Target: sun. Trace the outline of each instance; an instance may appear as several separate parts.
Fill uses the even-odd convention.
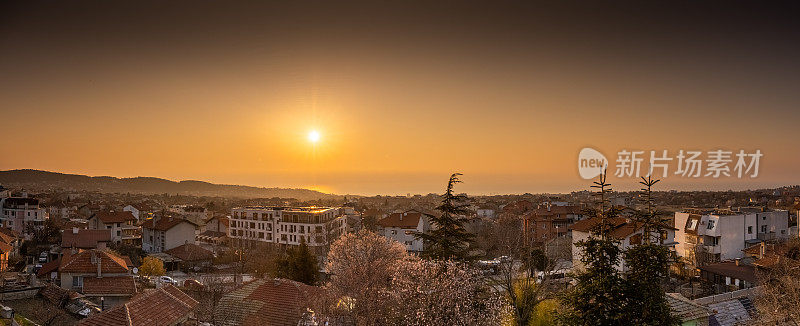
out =
[[[314,130],[313,130],[308,133],[308,140],[312,143],[317,143],[320,139],[320,134],[318,131]]]

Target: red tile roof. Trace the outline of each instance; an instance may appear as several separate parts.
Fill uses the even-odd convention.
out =
[[[182,217],[165,216],[165,217],[154,218],[146,221],[142,224],[142,227],[145,228],[163,231],[166,231],[182,223],[188,223],[196,226],[196,224]]]
[[[43,264],[42,266],[37,273],[37,277],[42,277],[47,276],[49,280],[49,275],[51,272],[58,271],[61,261],[61,259],[57,259],[50,262]]]
[[[59,272],[80,273],[97,273],[97,266],[93,259],[99,259],[102,273],[127,273],[128,269],[127,265],[123,258],[109,251],[93,249],[79,252],[75,254],[70,254],[69,251],[61,258],[61,263],[59,268]]]
[[[170,255],[174,257],[178,258],[184,261],[192,261],[209,260],[213,258],[213,253],[210,251],[205,249],[198,245],[194,244],[185,244],[166,251],[165,252]]]
[[[117,306],[107,311],[80,321],[77,325],[92,326],[160,326],[175,325],[188,319],[198,302],[170,284],[160,289],[144,293],[136,296],[126,303]]]
[[[93,215],[91,218],[97,218],[105,224],[114,223],[123,223],[129,221],[135,221],[136,219],[131,212],[127,211],[106,211],[104,212],[99,212]]]
[[[111,242],[111,230],[107,229],[92,230],[86,229],[78,229],[76,234],[73,230],[65,230],[62,234],[62,239],[61,248],[70,248],[93,249],[97,248],[98,242]]]
[[[610,231],[610,235],[614,238],[619,239],[623,239],[633,234],[642,229],[642,224],[638,223],[630,222],[625,218],[619,217],[615,217],[606,219],[606,224]],[[593,233],[597,231],[602,220],[597,217],[593,217],[579,221],[573,224],[570,228],[572,230],[589,233]],[[674,229],[673,227],[668,226],[664,226],[665,228]]]
[[[131,296],[136,294],[137,290],[135,282],[132,276],[117,276],[113,277],[103,277],[99,278],[95,277],[83,277],[83,287],[82,292],[86,295],[114,295]]]
[[[406,212],[404,213],[394,213],[378,221],[378,224],[383,227],[395,227],[409,229],[416,229],[419,223],[422,213],[416,212]]]
[[[322,291],[318,288],[286,279],[260,279],[244,285],[223,297],[215,310],[215,315],[225,316],[226,319],[237,325],[245,325],[296,326],[309,305],[308,299]]]

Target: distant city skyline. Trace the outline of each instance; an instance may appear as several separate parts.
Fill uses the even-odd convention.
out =
[[[0,169],[35,169],[66,173],[128,177],[144,176],[268,187],[303,187],[330,193],[367,195],[441,192],[451,172],[465,174],[458,190],[473,194],[560,193],[588,189],[590,182],[580,179],[575,161],[582,147],[597,148],[613,161],[618,150],[761,150],[764,154],[757,179],[668,178],[658,185],[660,190],[741,190],[799,184],[800,94],[796,91],[800,81],[800,29],[790,10],[749,2],[587,4],[583,5],[501,2],[305,4],[232,1],[222,7],[210,3],[145,1],[132,3],[86,1],[68,2],[31,2],[0,4],[0,110],[2,127]],[[639,189],[636,178],[608,178],[618,190]]]

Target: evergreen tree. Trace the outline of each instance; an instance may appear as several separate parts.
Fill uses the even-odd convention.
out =
[[[416,237],[423,240],[425,244],[425,249],[422,256],[430,258],[445,260],[451,259],[456,260],[466,260],[470,259],[469,252],[474,235],[470,233],[464,228],[464,224],[467,220],[466,215],[468,212],[467,196],[462,194],[455,194],[453,189],[456,183],[461,183],[458,177],[461,173],[453,173],[450,178],[441,203],[436,209],[441,212],[440,216],[431,218],[432,229],[425,233],[415,233]]]
[[[625,319],[633,324],[640,325],[674,325],[679,324],[680,320],[671,314],[671,310],[664,291],[661,285],[668,277],[670,263],[674,261],[673,254],[665,247],[661,245],[661,239],[657,236],[663,229],[664,224],[654,207],[652,195],[652,187],[660,180],[653,180],[649,175],[646,179],[642,177],[643,192],[647,205],[646,211],[636,213],[635,226],[642,225],[643,231],[643,242],[627,250],[624,255],[624,260],[628,270],[626,274],[626,297],[628,302]]]
[[[277,260],[277,277],[289,279],[310,285],[314,285],[317,279],[318,269],[318,262],[316,257],[310,251],[306,243],[303,240],[300,245],[296,247],[290,247],[287,251],[285,255]]]
[[[561,298],[564,309],[558,313],[557,319],[560,323],[568,325],[628,325],[624,315],[625,303],[625,284],[623,279],[616,268],[622,254],[617,241],[610,237],[607,219],[613,217],[616,212],[609,206],[605,195],[611,191],[610,184],[606,183],[606,176],[604,172],[599,178],[599,182],[594,182],[593,188],[597,188],[599,200],[596,218],[601,219],[588,239],[576,244],[582,252],[581,260],[586,270],[575,275],[577,284]]]

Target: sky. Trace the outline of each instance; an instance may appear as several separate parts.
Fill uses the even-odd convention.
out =
[[[670,175],[660,184],[663,189],[726,190],[800,184],[798,139],[800,115],[800,27],[796,8],[774,7],[751,1],[594,2],[580,5],[567,2],[444,1],[440,2],[349,2],[138,1],[125,3],[104,1],[20,1],[0,4],[0,149],[0,170],[27,168],[69,173],[125,177],[146,176],[272,187],[303,187],[341,194],[397,194],[442,192],[451,172],[464,173],[459,189],[471,194],[550,193],[586,190],[591,182],[579,178],[577,160],[582,147],[598,149],[614,164],[619,150],[667,151],[673,156],[680,150],[762,151],[758,177],[692,178]],[[634,177],[608,178],[618,190],[638,188]],[[308,141],[311,131],[319,132],[319,142]]]

